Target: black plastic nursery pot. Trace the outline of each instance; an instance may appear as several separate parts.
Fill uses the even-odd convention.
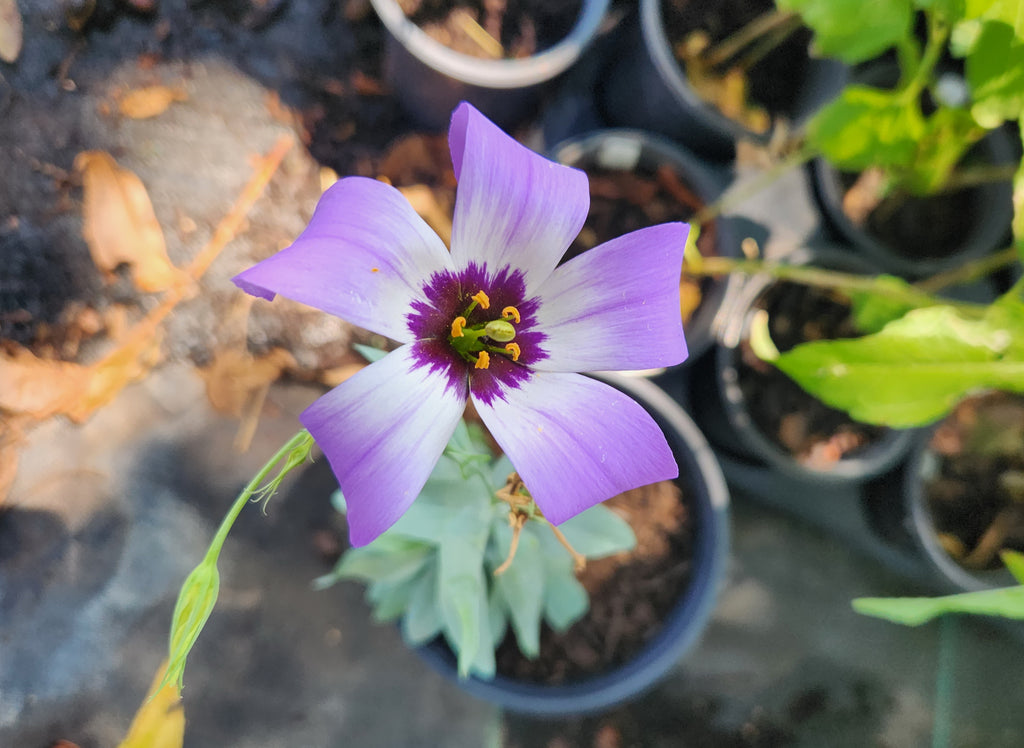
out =
[[[844,208],[844,196],[857,176],[841,173],[824,159],[816,159],[810,166],[815,195],[828,224],[838,236],[883,271],[909,278],[919,278],[947,271],[987,255],[1007,245],[1013,215],[1012,188],[1010,181],[984,183],[949,193],[928,197],[908,197],[894,210],[884,210],[884,203],[863,222],[854,222]],[[963,162],[979,166],[1011,165],[1020,161],[1018,147],[1006,130],[993,131],[973,147]]]
[[[429,35],[408,17],[397,0],[371,0],[375,10],[388,31],[385,65],[387,79],[397,99],[410,116],[420,127],[439,132],[447,129],[453,109],[462,101],[469,101],[499,126],[509,129],[529,118],[534,112],[544,85],[569,68],[593,39],[607,10],[610,0],[582,0],[575,24],[566,36],[552,46],[520,59],[485,59],[456,51]]]
[[[593,132],[560,143],[551,150],[551,157],[558,162],[584,170],[590,179],[591,207],[585,226],[569,251],[570,256],[586,250],[591,246],[647,226],[669,221],[687,221],[701,208],[715,200],[724,188],[723,180],[702,161],[683,148],[659,136],[638,130],[612,129]],[[700,356],[714,342],[713,329],[726,294],[727,278],[694,278],[684,274],[680,281],[681,307],[690,361]],[[706,226],[696,245],[703,256],[738,257],[741,249],[730,219],[719,217]]]
[[[723,310],[718,344],[691,373],[691,400],[695,418],[716,448],[748,462],[776,470],[806,485],[835,485],[864,481],[888,471],[906,455],[913,442],[915,432],[865,426],[823,404],[770,364],[760,361],[748,346],[754,316],[767,309],[773,339],[782,351],[799,342],[831,336],[830,326],[846,335],[855,333],[847,322],[848,308],[827,292],[792,283],[780,282],[764,275],[750,278]],[[862,260],[839,249],[797,250],[787,261],[847,272],[871,272]],[[788,328],[789,346],[778,334]]]
[[[991,391],[965,399],[951,414],[920,436],[898,484],[903,496],[890,498],[889,511],[900,512],[913,546],[947,587],[960,592],[1014,585],[1014,579],[998,559],[998,551],[1005,548],[1024,552],[1024,421],[1024,397]]]
[[[626,663],[610,671],[585,679],[552,686],[499,675],[488,682],[472,677],[458,680],[454,655],[441,638],[418,650],[425,660],[472,695],[512,711],[547,716],[568,716],[595,712],[632,699],[657,684],[694,644],[706,626],[714,605],[727,560],[729,539],[728,522],[729,495],[722,473],[708,444],[692,420],[660,389],[644,379],[614,374],[602,374],[597,377],[632,397],[648,411],[663,430],[679,466],[680,476],[677,481],[685,497],[687,510],[692,518],[694,543],[688,582],[655,635]]]
[[[666,30],[664,4],[668,0],[640,0],[637,16],[626,30],[619,57],[609,71],[598,95],[607,119],[614,125],[646,129],[666,135],[706,156],[725,160],[733,158],[737,138],[767,143],[769,133],[752,131],[702,99],[691,84],[676,57]],[[772,108],[774,115],[783,117],[799,128],[820,107],[839,93],[848,78],[848,68],[838,61],[801,56],[799,69],[785,68],[778,86],[788,92],[787,101]],[[694,6],[702,9],[705,4],[699,3]]]

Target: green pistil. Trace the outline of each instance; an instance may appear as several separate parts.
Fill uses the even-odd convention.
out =
[[[493,345],[493,343],[506,343],[512,341],[516,335],[515,327],[509,322],[505,320],[495,320],[488,322],[462,328],[462,337],[449,336],[449,342],[453,349],[468,362],[475,362],[478,354],[483,351],[508,355],[508,351],[503,347]]]

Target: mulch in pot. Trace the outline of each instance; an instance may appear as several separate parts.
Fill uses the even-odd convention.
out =
[[[729,72],[727,63],[716,70],[725,76],[720,80],[707,79],[706,86],[691,76],[691,83],[699,96],[726,116],[754,132],[763,133],[770,129],[773,117],[792,110],[798,88],[795,84],[805,73],[808,62],[807,48],[812,33],[805,28],[799,28],[742,73]],[[681,67],[686,70],[686,60],[693,53],[689,50],[695,34],[704,35],[710,48],[727,39],[752,21],[775,8],[774,0],[662,0],[662,15],[666,36]]]
[[[637,546],[633,551],[590,562],[578,577],[590,595],[590,607],[587,613],[564,633],[556,633],[547,626],[542,626],[539,657],[533,660],[522,656],[510,631],[496,652],[498,674],[521,680],[552,685],[582,680],[608,671],[629,661],[661,630],[663,619],[675,605],[690,579],[694,543],[692,519],[685,497],[674,482],[664,481],[626,492],[608,500],[605,504],[629,521],[637,537]]]
[[[929,450],[939,460],[934,475],[925,479],[924,496],[940,543],[950,556],[967,568],[981,570],[1001,568],[999,551],[1009,549],[1024,552],[1024,396],[993,392],[963,401],[937,428],[929,444]]]
[[[589,212],[583,228],[568,250],[565,259],[570,259],[595,246],[632,231],[665,222],[688,220],[704,206],[703,202],[669,164],[662,164],[653,169],[615,170],[583,167],[589,178],[591,202]],[[684,273],[680,282],[681,313],[684,324],[692,317],[713,279],[692,277]],[[715,243],[715,225],[712,221],[705,227],[697,241],[697,248],[703,256],[716,256]]]
[[[737,364],[739,386],[744,396],[747,409],[755,425],[769,439],[809,469],[826,470],[841,459],[851,456],[882,438],[887,429],[854,421],[845,412],[828,407],[771,364],[763,361],[753,351],[746,339],[740,345],[740,360]],[[754,304],[754,309],[768,310],[770,336],[781,353],[801,343],[822,340],[856,337],[861,334],[852,322],[850,304],[833,293],[799,284],[781,282],[773,284],[764,291]]]
[[[487,59],[525,58],[554,45],[567,36],[575,24],[582,7],[582,0],[399,0],[399,4],[409,19],[418,25],[431,37],[448,47],[465,55]]]

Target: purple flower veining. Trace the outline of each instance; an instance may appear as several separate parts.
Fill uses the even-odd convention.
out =
[[[422,489],[471,398],[483,421],[515,466],[546,518],[557,524],[624,490],[678,476],[678,469],[661,430],[641,407],[619,391],[576,372],[650,368],[680,363],[687,355],[680,316],[678,283],[688,226],[680,223],[661,224],[618,237],[556,267],[583,224],[590,204],[586,174],[549,161],[518,144],[465,102],[454,111],[448,140],[458,184],[450,252],[394,187],[360,176],[341,179],[323,195],[306,230],[292,245],[233,279],[245,292],[272,300],[276,293],[325,311],[404,344],[317,400],[300,417],[332,465],[347,503],[352,545],[366,545],[398,520]]]

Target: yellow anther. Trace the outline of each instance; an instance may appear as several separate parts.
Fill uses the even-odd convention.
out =
[[[479,304],[481,308],[488,309],[490,305],[490,300],[486,293],[482,289],[475,294],[471,298]]]
[[[489,368],[489,354],[485,351],[480,351],[476,360],[475,367],[477,369],[485,369]]]
[[[513,306],[507,306],[502,311],[501,315],[504,319],[512,321],[517,324],[521,322],[521,316],[519,311]]]
[[[504,346],[506,351],[512,354],[512,359],[514,362],[518,361],[521,354],[521,351],[519,345],[515,343],[509,343]]]
[[[459,316],[454,319],[451,325],[451,337],[456,338],[464,336],[463,329],[467,323],[466,317]]]

